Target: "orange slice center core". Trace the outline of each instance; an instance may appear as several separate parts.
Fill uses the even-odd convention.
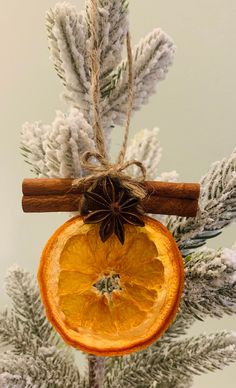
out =
[[[102,295],[104,294],[108,296],[112,296],[111,295],[114,290],[122,290],[120,283],[120,275],[116,273],[111,274],[107,275],[108,274],[104,274],[104,276],[94,284],[93,285]]]

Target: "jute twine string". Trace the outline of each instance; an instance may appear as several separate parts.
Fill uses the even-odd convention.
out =
[[[107,153],[106,151],[104,133],[102,128],[102,124],[100,108],[100,51],[98,41],[98,34],[97,29],[98,31],[97,20],[97,0],[92,0],[91,5],[92,7],[91,12],[92,22],[91,29],[92,41],[91,56],[90,54],[91,60],[92,96],[93,102],[94,123],[95,143],[98,151],[104,159],[108,159]]]
[[[84,153],[81,159],[81,166],[91,174],[83,178],[73,180],[73,186],[87,185],[92,184],[101,178],[108,176],[118,178],[122,185],[130,191],[133,196],[142,199],[147,195],[142,184],[146,177],[146,170],[142,163],[136,160],[132,160],[125,162],[125,156],[127,148],[129,133],[133,104],[133,63],[130,33],[128,31],[126,39],[128,62],[128,102],[127,117],[123,142],[116,164],[111,164],[109,161],[106,149],[104,134],[101,117],[100,104],[100,50],[98,42],[97,12],[98,12],[97,0],[91,0],[91,34],[92,38],[91,61],[92,89],[93,110],[94,118],[94,132],[97,151],[88,151]],[[139,179],[135,180],[124,172],[130,167],[135,165],[139,168],[141,174]]]

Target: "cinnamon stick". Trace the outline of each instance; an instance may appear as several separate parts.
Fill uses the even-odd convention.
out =
[[[161,197],[155,195],[145,198],[142,202],[142,206],[145,212],[147,213],[167,215],[173,215],[185,217],[195,217],[197,213],[198,209],[198,200],[190,199]]]
[[[22,201],[22,208],[24,212],[29,213],[57,212],[64,212],[79,211],[79,205],[81,197],[82,196],[71,194],[67,195],[53,195],[31,196],[23,196]]]
[[[24,195],[22,201],[22,205],[23,211],[27,213],[56,212],[66,212],[79,211],[79,206],[81,195],[73,194],[68,194],[66,195],[25,196]],[[197,211],[198,207],[198,200],[175,198],[161,197],[154,195],[145,198],[142,202],[143,207],[146,213],[173,215],[192,217],[196,216]]]
[[[89,187],[85,185],[78,187],[72,185],[73,183],[73,179],[60,179],[54,178],[52,179],[26,179],[23,181],[22,190],[25,196],[57,195],[78,194],[82,194]],[[160,197],[176,198],[195,199],[195,200],[199,199],[200,191],[200,185],[195,183],[180,183],[152,181],[148,181],[143,184],[146,190],[148,195],[157,195]]]
[[[29,196],[48,195],[62,195],[70,193],[81,194],[86,187],[80,188],[72,187],[73,179],[46,178],[44,179],[24,179],[22,185],[22,189],[23,195]]]
[[[80,202],[82,195],[88,187],[85,185],[81,187],[72,186],[74,180],[70,179],[25,179],[22,186],[23,194],[22,205],[24,212],[62,212],[79,211]],[[200,193],[200,185],[192,183],[175,183],[148,181],[143,184],[148,194],[142,202],[142,205],[146,213],[173,215],[189,217],[196,216],[198,208],[198,200]]]
[[[198,200],[200,195],[200,184],[196,183],[182,183],[154,181],[146,181],[144,184],[145,189],[146,189],[148,194],[153,195],[157,195],[161,197],[177,198],[181,198],[194,199]]]

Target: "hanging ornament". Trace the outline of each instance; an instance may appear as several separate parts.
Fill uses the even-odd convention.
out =
[[[141,162],[135,160],[125,161],[132,107],[133,91],[132,54],[129,32],[127,36],[128,68],[129,82],[127,119],[123,144],[116,163],[110,164],[106,150],[104,135],[101,122],[99,101],[100,93],[100,78],[98,40],[96,34],[96,0],[91,17],[94,27],[91,31],[92,38],[91,59],[92,95],[94,111],[94,136],[97,149],[84,154],[80,163],[88,175],[83,178],[74,180],[62,179],[24,180],[23,185],[23,209],[27,212],[58,211],[80,210],[80,215],[67,222],[56,231],[47,243],[42,255],[38,275],[40,288],[48,319],[68,344],[92,354],[103,356],[122,355],[145,348],[161,336],[173,320],[177,311],[183,287],[183,261],[175,240],[167,229],[159,222],[145,215],[145,213],[173,214],[185,216],[195,216],[198,208],[199,184],[179,184],[156,182],[145,182],[146,171]],[[136,180],[127,174],[127,168],[135,164],[140,170],[140,179]]]

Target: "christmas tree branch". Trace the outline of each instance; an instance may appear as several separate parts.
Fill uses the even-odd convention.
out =
[[[86,387],[85,382],[80,379],[79,373],[77,368],[73,367],[72,361],[63,350],[56,350],[54,347],[48,348],[43,347],[38,349],[37,353],[33,356],[23,354],[17,356],[13,353],[9,351],[1,354],[0,367],[0,387],[17,387],[28,388],[36,387],[55,388],[53,387],[62,388],[66,387],[69,388],[81,388]]]
[[[126,160],[142,160],[147,172],[147,180],[165,181],[170,182],[174,182],[178,180],[178,175],[176,171],[160,173],[158,173],[159,167],[159,163],[162,157],[162,150],[159,139],[159,128],[155,128],[151,130],[146,129],[142,130],[135,134],[128,147],[126,155]],[[130,175],[138,178],[139,171],[135,166],[130,168]]]
[[[165,78],[167,72],[172,63],[175,52],[175,46],[172,40],[164,32],[159,29],[156,29],[151,33],[136,46],[133,53],[134,63],[134,93],[133,110],[139,110],[143,104],[147,103],[149,96],[155,92],[157,83]],[[127,71],[128,65],[128,61],[123,61],[114,72],[112,76],[112,83],[105,88],[102,89],[102,98],[107,97],[103,103],[103,116],[105,121],[111,122],[117,125],[123,124],[125,120],[127,108],[127,100],[128,76]]]
[[[120,363],[119,372],[116,364],[114,376],[110,371],[105,384],[106,388],[136,387],[140,385],[143,388],[148,388],[153,385],[159,387],[165,387],[183,386],[183,378],[186,382],[192,379],[193,376],[223,368],[236,360],[236,335],[228,332],[221,332],[221,333],[209,335],[203,335],[169,344],[163,345],[163,348],[149,348],[148,350],[128,356]]]
[[[165,343],[169,343],[181,335],[186,334],[188,330],[196,320],[205,320],[207,317],[222,318],[225,314],[230,315],[235,314],[236,310],[236,250],[224,248],[219,250],[209,249],[204,249],[187,257],[185,263],[185,285],[179,312],[175,320],[164,335],[158,340],[154,346],[159,346]]]
[[[155,128],[152,130],[144,129],[135,134],[130,143],[127,150],[126,156],[126,160],[142,160],[147,172],[147,180],[155,180],[156,178],[159,165],[162,155],[162,149],[160,145],[159,136],[159,128]],[[139,175],[139,170],[133,165],[130,169],[130,174],[135,177]]]
[[[165,182],[176,182],[179,176],[177,172],[175,171],[159,173],[159,163],[161,159],[162,155],[162,149],[160,145],[159,136],[159,128],[155,128],[151,130],[146,129],[142,130],[135,134],[128,147],[126,156],[126,160],[141,160],[146,169],[147,175],[147,180],[153,180]],[[139,177],[139,170],[134,166],[129,169],[130,175],[137,178]],[[151,215],[157,219],[164,224],[166,224],[167,216],[165,215]]]
[[[56,117],[51,126],[42,124],[37,122],[33,124],[25,123],[22,129],[21,138],[21,149],[26,160],[31,166],[34,173],[39,177],[59,177],[63,178],[72,177],[81,177],[84,173],[80,166],[80,158],[86,150],[94,150],[93,130],[84,117],[78,110],[74,108],[67,115],[57,110]]]
[[[75,106],[81,108],[84,115],[88,119],[91,106],[91,80],[89,59],[87,54],[88,34],[87,25],[84,13],[78,13],[75,7],[66,3],[59,3],[47,13],[46,23],[48,34],[48,39],[51,56],[58,75],[61,79],[66,89],[65,98]]]
[[[122,52],[128,30],[128,0],[98,0],[97,3],[98,10],[97,19],[97,31],[99,52],[101,71],[100,78],[101,76],[101,88],[104,88],[110,81],[111,73],[119,64],[122,58]],[[86,0],[86,11],[88,27],[87,27],[90,32],[94,27],[91,18],[91,9],[93,0]]]
[[[21,342],[15,336],[15,342],[18,346],[17,353],[18,354],[20,350],[19,348],[21,344],[24,348],[27,340],[34,342],[36,346],[54,345],[59,343],[59,338],[51,326],[49,325],[44,313],[44,309],[41,303],[39,292],[35,285],[35,280],[33,276],[17,267],[13,267],[8,273],[6,280],[6,290],[8,295],[12,301],[12,309],[11,314],[6,314],[2,316],[2,323],[4,322],[4,318],[6,318],[9,325],[9,330],[13,332],[22,329],[23,335],[27,334],[25,340]],[[6,335],[6,330],[0,333]],[[25,352],[25,347],[21,352]],[[14,341],[14,335],[11,340]]]
[[[7,292],[12,301],[12,307],[11,311],[2,313],[0,319],[0,342],[1,348],[0,373],[0,385],[10,387],[29,387],[38,386],[42,387],[42,382],[45,382],[45,388],[54,387],[85,387],[86,383],[80,378],[78,367],[76,365],[70,349],[66,347],[48,321],[45,316],[38,289],[36,286],[34,277],[25,271],[15,267],[10,270],[6,279],[6,286]],[[3,350],[6,346],[10,351]]]
[[[234,221],[236,217],[236,150],[234,150],[232,154],[227,158],[213,164],[208,172],[201,180],[201,185],[200,210],[196,218],[190,218],[188,219],[180,217],[169,217],[167,224],[167,226],[173,234],[179,245],[184,255],[188,254],[194,249],[205,244],[206,239],[216,236],[222,231],[222,229]]]
[[[92,388],[102,388],[105,374],[105,358],[103,357],[98,357],[93,355],[89,355],[88,357],[89,369],[89,387]]]
[[[187,334],[188,330],[193,324],[196,320],[196,319],[188,310],[187,312],[184,304],[184,300],[182,300],[178,313],[174,321],[169,327],[167,331],[159,338],[157,342],[153,344],[153,347],[159,347],[163,345],[163,344],[167,344],[174,341],[179,337],[184,335]]]
[[[56,5],[47,15],[47,27],[50,52],[57,72],[66,89],[65,97],[72,106],[79,108],[87,120],[91,120],[91,106],[92,102],[91,95],[91,36],[92,22],[90,17],[92,0],[87,0],[86,7],[86,16],[83,12],[79,14],[74,7],[65,3]],[[98,0],[97,26],[98,44],[98,49],[101,71],[100,82],[103,123],[105,129],[110,129],[113,124],[120,124],[124,122],[126,116],[128,77],[127,71],[128,65],[127,61],[121,61],[121,56],[128,28],[128,0],[110,1]],[[160,29],[156,29],[137,45],[134,51],[134,110],[138,109],[148,101],[148,97],[155,92],[156,84],[164,79],[169,67],[172,63],[175,51],[175,47],[171,39]]]
[[[216,317],[220,318],[226,314],[230,315],[236,313],[236,252],[229,249],[221,249],[216,251],[212,249],[206,249],[199,252],[196,252],[186,258],[185,271],[185,285],[183,301],[185,311],[188,311],[199,319],[203,319],[205,317]]]

